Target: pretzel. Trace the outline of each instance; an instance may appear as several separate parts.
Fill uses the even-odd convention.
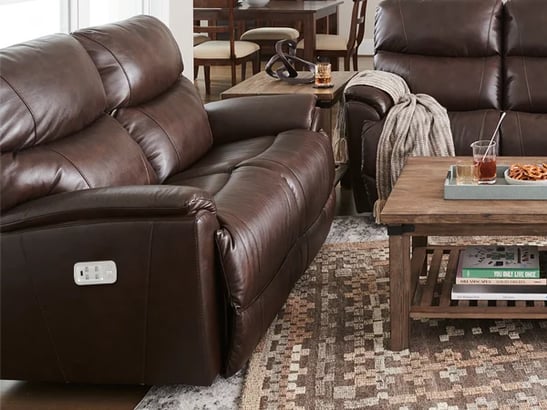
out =
[[[510,178],[521,180],[532,181],[547,180],[547,163],[540,164],[527,164],[523,165],[519,164],[513,164],[510,166],[508,174]]]

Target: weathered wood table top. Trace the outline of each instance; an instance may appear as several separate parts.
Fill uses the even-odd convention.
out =
[[[445,179],[450,165],[455,164],[457,159],[466,159],[466,157],[438,157],[432,158],[422,157],[409,158],[381,213],[382,222],[388,224],[513,224],[547,224],[547,201],[543,200],[445,200],[443,196]],[[509,165],[515,163],[527,164],[547,161],[546,157],[497,157],[497,165]]]

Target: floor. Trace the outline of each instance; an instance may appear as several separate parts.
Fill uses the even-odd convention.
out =
[[[6,380],[0,380],[0,410],[7,410],[131,410],[139,403],[148,390],[150,386],[117,386],[35,383]],[[229,68],[221,67],[213,67],[211,71],[211,96],[205,96],[205,90],[203,78],[203,73],[201,69],[196,82],[196,86],[204,102],[217,101],[221,92],[229,88],[231,84]],[[338,215],[356,215],[350,190],[338,187],[336,213]],[[372,65],[372,57],[359,57],[359,70],[370,69]]]

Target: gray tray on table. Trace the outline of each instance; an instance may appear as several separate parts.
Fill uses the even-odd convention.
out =
[[[444,186],[444,199],[461,200],[467,199],[472,200],[547,200],[547,185],[511,185],[506,182],[504,177],[504,173],[508,166],[504,165],[497,166],[497,179],[495,184],[489,185],[457,185],[456,180],[455,165],[451,165],[447,174]]]

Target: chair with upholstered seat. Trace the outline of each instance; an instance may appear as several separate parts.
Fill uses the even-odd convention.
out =
[[[278,41],[285,40],[292,40],[296,42],[300,36],[299,30],[289,27],[257,27],[245,31],[240,38],[240,40],[247,41],[252,41],[260,46],[260,59],[269,59],[275,52],[275,45]]]
[[[349,38],[341,35],[321,34],[316,34],[316,56],[329,58],[332,64],[333,70],[338,70],[338,57],[344,57],[344,70],[349,71],[350,67],[350,59],[353,59],[353,70],[358,71],[358,49],[364,37],[367,0],[353,0],[353,5],[351,21],[350,25]],[[298,43],[297,48],[301,54],[305,46],[304,40]]]
[[[217,23],[209,21],[207,26],[195,25],[194,32],[199,33],[207,33],[211,34],[226,33],[230,39],[226,40],[210,40],[195,46],[193,50],[194,54],[195,75],[197,75],[200,66],[204,66],[204,73],[206,94],[210,95],[210,66],[231,66],[231,75],[232,85],[236,85],[236,66],[241,64],[241,77],[245,80],[246,72],[246,64],[251,60],[253,67],[253,73],[257,74],[260,68],[259,63],[259,55],[260,47],[255,43],[247,41],[235,41],[234,8],[234,0],[194,0],[194,7],[218,9],[220,15],[227,15],[228,20],[225,25],[216,25]]]

